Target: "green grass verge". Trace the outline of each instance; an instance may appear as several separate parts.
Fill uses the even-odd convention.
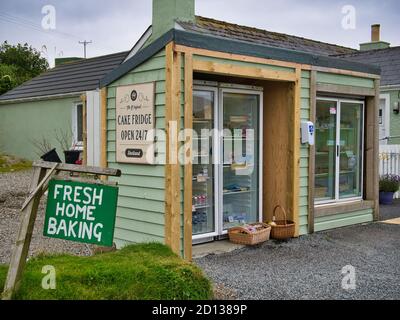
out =
[[[25,160],[19,159],[15,157],[9,156],[4,155],[0,154],[0,173],[12,172],[30,169],[32,166],[32,162]]]
[[[29,261],[25,270],[21,287],[14,298],[20,300],[170,300],[206,300],[212,298],[212,289],[210,281],[206,278],[198,267],[184,261],[173,253],[169,248],[160,244],[141,244],[126,247],[120,251],[98,255],[91,257],[76,257],[67,255],[57,256],[41,256]],[[49,265],[56,269],[56,290],[43,290],[41,284],[44,276],[41,272],[43,267]],[[0,288],[3,288],[7,270],[6,266],[0,266]]]

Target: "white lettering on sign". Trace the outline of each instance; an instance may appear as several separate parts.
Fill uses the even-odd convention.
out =
[[[116,142],[117,162],[126,163],[149,164],[153,164],[155,159],[154,152],[154,130],[155,126],[154,111],[155,99],[154,101],[155,91],[155,83],[142,84],[118,87],[116,91]]]
[[[82,203],[86,205],[90,204],[94,206],[97,205],[101,206],[103,201],[103,191],[101,188],[99,191],[95,188],[87,187],[83,188],[78,186],[74,188],[68,185],[67,186],[59,185],[55,185],[54,200],[63,192],[63,201],[73,201],[76,203],[81,203],[81,201],[79,198],[83,194],[85,198]]]
[[[49,235],[55,235],[65,237],[72,237],[82,239],[86,238],[90,240],[95,239],[100,243],[102,234],[103,224],[99,223],[95,223],[94,211],[97,206],[101,206],[103,202],[103,189],[99,189],[90,187],[85,187],[77,186],[73,187],[68,185],[64,185],[56,184],[54,190],[54,199],[56,200],[60,195],[63,201],[68,201],[72,203],[61,202],[57,202],[55,214],[57,217],[73,219],[81,221],[75,221],[71,220],[67,221],[63,219],[50,218],[49,221],[47,231]]]

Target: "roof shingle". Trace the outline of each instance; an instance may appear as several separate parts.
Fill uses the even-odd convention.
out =
[[[0,101],[12,100],[28,98],[38,98],[46,96],[57,95],[62,94],[77,93],[94,90],[99,87],[99,81],[106,75],[122,63],[128,52],[121,52],[113,54],[82,60],[61,65],[35,78],[0,96]]]
[[[181,27],[188,31],[219,37],[227,38],[275,47],[321,55],[326,56],[352,53],[358,51],[355,49],[317,41],[295,36],[248,27],[208,18],[197,16],[195,22],[178,22]]]
[[[400,46],[391,48],[366,51],[362,51],[350,54],[341,55],[337,57],[343,58],[347,60],[365,63],[378,66],[380,67],[382,72],[381,77],[381,86],[400,86]]]

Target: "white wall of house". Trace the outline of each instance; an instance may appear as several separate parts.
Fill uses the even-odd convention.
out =
[[[100,141],[101,137],[100,126],[101,122],[100,107],[100,91],[96,90],[97,91],[90,91],[86,92],[87,100],[87,150],[87,166],[100,166],[100,157],[101,143]]]

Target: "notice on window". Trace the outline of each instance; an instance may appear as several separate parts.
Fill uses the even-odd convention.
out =
[[[154,117],[155,101],[155,83],[147,83],[145,84],[131,85],[118,87],[116,93],[116,161],[120,163],[143,164],[153,164],[155,159],[154,152],[154,135],[155,121]]]

